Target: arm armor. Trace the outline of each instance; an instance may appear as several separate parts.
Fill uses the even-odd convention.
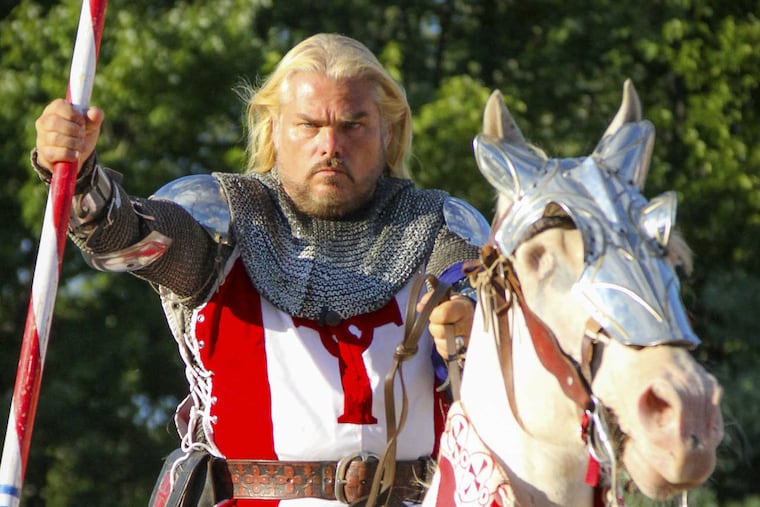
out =
[[[229,212],[217,182],[209,175],[181,178],[166,185],[148,199],[128,197],[120,186],[115,187],[122,193],[121,200],[129,204],[109,213],[109,220],[79,242],[86,260],[94,267],[111,271],[128,271],[170,291],[184,304],[192,306],[201,302],[214,283],[219,266],[223,261],[224,252],[228,252],[229,237],[227,233],[229,225]],[[197,185],[187,186],[187,179],[202,179],[206,186],[217,191],[202,192]],[[160,243],[167,247],[153,256],[152,246]],[[207,213],[211,210],[223,211],[220,216]],[[191,195],[194,190],[199,190],[197,194]]]
[[[84,165],[78,178],[73,199],[69,236],[80,249],[87,263],[99,270],[113,272],[128,272],[171,291],[184,303],[192,305],[200,302],[215,280],[217,268],[228,245],[229,212],[218,184],[210,175],[181,178],[164,186],[150,199],[130,197],[120,184],[121,175],[98,164],[94,155]],[[49,184],[51,173],[36,163],[36,152],[32,151],[32,164],[42,180]],[[202,179],[210,191],[201,192],[198,185],[187,186],[187,179],[194,179],[196,184]],[[188,192],[199,191],[192,198]],[[206,216],[216,213],[216,218]]]

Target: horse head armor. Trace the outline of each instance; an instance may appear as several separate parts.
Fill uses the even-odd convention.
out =
[[[585,267],[573,290],[580,296],[590,313],[611,337],[627,345],[647,346],[665,343],[694,347],[700,343],[689,323],[680,300],[680,285],[674,268],[666,257],[674,226],[676,210],[675,192],[667,192],[648,201],[642,194],[649,167],[654,141],[654,127],[649,121],[641,120],[640,104],[633,85],[626,80],[621,107],[592,154],[586,157],[549,160],[527,144],[511,117],[501,119],[501,140],[484,133],[477,136],[474,142],[475,155],[481,171],[488,181],[498,190],[504,205],[496,216],[491,239],[504,255],[510,255],[532,225],[541,219],[550,204],[558,206],[571,218],[583,237]],[[501,115],[509,116],[498,91],[489,99],[501,101]]]

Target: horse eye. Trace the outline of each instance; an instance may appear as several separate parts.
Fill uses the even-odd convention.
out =
[[[529,250],[524,254],[524,261],[531,269],[535,271],[539,269],[542,260],[546,252],[545,245],[540,245],[531,246]]]

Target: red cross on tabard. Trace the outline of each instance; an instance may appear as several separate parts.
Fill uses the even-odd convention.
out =
[[[315,330],[320,334],[321,341],[329,353],[338,358],[339,369],[344,396],[343,414],[338,417],[338,423],[371,424],[377,423],[377,418],[372,415],[372,392],[362,354],[372,344],[375,329],[389,324],[402,325],[402,317],[397,303],[393,298],[386,306],[373,312],[345,319],[335,326],[321,325],[316,321],[293,317],[294,326],[304,326]]]

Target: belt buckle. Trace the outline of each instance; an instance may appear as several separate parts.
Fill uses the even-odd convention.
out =
[[[379,462],[379,456],[375,453],[367,451],[358,451],[342,458],[336,463],[335,486],[335,498],[342,503],[347,504],[352,503],[346,498],[345,486],[347,482],[346,478],[346,474],[351,464],[354,460],[359,459],[364,462],[368,461],[370,459],[374,459]]]

